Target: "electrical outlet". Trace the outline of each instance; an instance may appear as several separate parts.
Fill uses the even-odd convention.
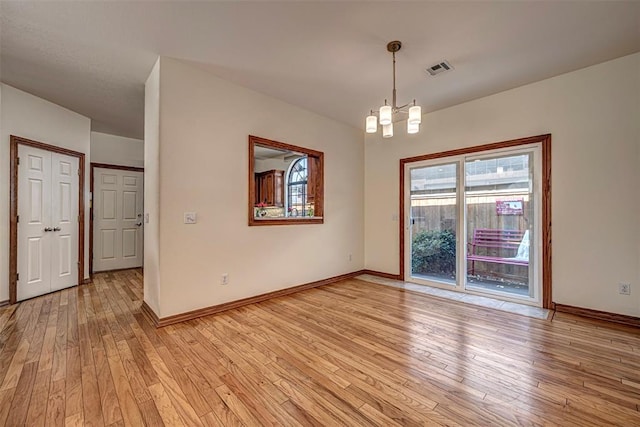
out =
[[[629,283],[619,283],[619,294],[626,295],[630,295],[630,294],[631,288],[630,290],[631,284]]]
[[[229,282],[229,277],[228,273],[223,273],[221,277],[221,285],[227,285]]]

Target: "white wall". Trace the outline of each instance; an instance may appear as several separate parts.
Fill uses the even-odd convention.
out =
[[[144,167],[144,141],[142,140],[117,136],[98,132],[91,132],[91,162],[136,167]]]
[[[145,84],[145,126],[144,130],[145,138],[144,160],[145,168],[144,177],[145,181],[144,192],[145,223],[144,228],[144,269],[143,290],[144,300],[147,304],[156,314],[160,315],[160,174],[160,63],[163,59],[159,58]]]
[[[398,222],[391,219],[398,211],[399,185],[399,159],[412,156],[548,133],[552,133],[552,281],[554,302],[640,317],[640,143],[640,53],[615,60],[425,115],[418,135],[407,135],[401,129],[393,139],[384,140],[377,135],[367,136],[365,144],[365,227],[366,268],[391,273],[398,273]],[[618,295],[618,282],[631,282],[632,296]]]
[[[363,137],[361,131],[228,82],[180,61],[162,57],[160,71],[160,212],[160,313],[161,317],[257,295],[362,269],[364,264],[363,193]],[[325,155],[325,222],[321,225],[301,225],[251,227],[247,226],[248,182],[248,134],[324,151]],[[198,224],[183,225],[184,211],[198,212]],[[222,273],[229,273],[230,285],[219,285]],[[149,152],[149,139],[144,145]]]
[[[2,83],[2,106],[0,114],[1,127],[0,142],[0,199],[4,202],[0,203],[0,240],[2,247],[0,254],[0,302],[9,299],[8,282],[9,267],[8,265],[9,241],[9,156],[10,134],[73,150],[85,154],[85,201],[87,201],[89,192],[90,134],[90,119],[54,104]],[[88,269],[88,241],[89,229],[87,221],[85,225],[85,278],[89,278]],[[85,218],[89,215],[88,203],[86,203]]]

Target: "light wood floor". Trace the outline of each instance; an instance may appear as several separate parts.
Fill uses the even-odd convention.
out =
[[[338,283],[157,330],[153,328],[139,310],[142,288],[139,270],[96,275],[94,284],[59,292],[0,309],[0,425],[150,425],[281,426],[394,425],[612,425],[627,426],[640,425],[640,330],[557,314],[552,322],[524,317],[354,280]]]

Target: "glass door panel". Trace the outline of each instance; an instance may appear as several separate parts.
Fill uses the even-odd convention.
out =
[[[529,244],[534,231],[533,155],[530,151],[525,153],[481,158],[465,161],[465,183],[466,237],[467,244],[466,259],[466,288],[489,293],[502,293],[514,297],[534,298],[534,292],[531,277],[533,256],[530,252],[535,246]]]
[[[411,245],[411,278],[415,279],[443,283],[456,286],[457,273],[456,242],[458,217],[457,194],[458,172],[458,162],[438,165],[410,168],[410,216],[409,233]]]

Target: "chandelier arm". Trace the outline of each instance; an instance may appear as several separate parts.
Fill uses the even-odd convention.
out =
[[[406,109],[406,108],[414,105],[414,101],[407,103],[401,106],[396,107],[394,110],[394,111],[399,112],[408,112],[403,110]]]

